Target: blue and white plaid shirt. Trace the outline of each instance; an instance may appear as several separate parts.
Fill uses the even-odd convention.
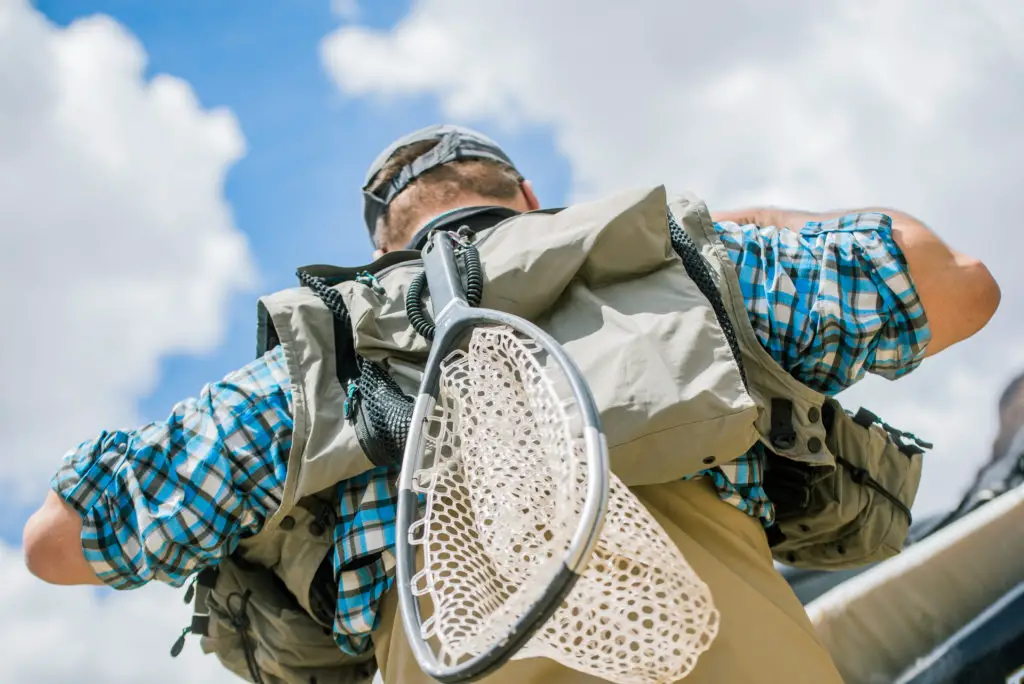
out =
[[[51,483],[54,490],[82,515],[82,542],[86,559],[103,582],[118,589],[134,588],[156,579],[179,587],[200,568],[214,564],[234,550],[242,537],[254,535],[281,501],[292,434],[290,385],[282,352],[279,347],[202,391],[200,398],[178,403],[169,418],[131,431],[106,432],[69,452]],[[913,370],[922,360],[929,335],[924,312],[909,277],[905,259],[891,237],[891,219],[881,213],[850,214],[824,223],[809,223],[800,231],[724,223],[715,225],[736,267],[754,332],[773,358],[801,382],[825,394],[834,394],[871,372],[895,379]],[[347,653],[366,652],[380,600],[392,583],[392,568],[378,554],[394,545],[396,469],[378,468],[339,484],[339,517],[334,533],[334,560],[339,589],[334,634],[340,648]],[[732,463],[708,471],[722,498],[769,525],[775,515],[762,487],[763,454],[757,447]],[[352,564],[362,567],[339,574],[340,567]],[[366,565],[354,562],[367,557],[377,557]]]

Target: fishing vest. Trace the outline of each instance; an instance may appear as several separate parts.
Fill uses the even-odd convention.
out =
[[[920,476],[923,451],[919,443],[864,411],[850,415],[837,402],[799,383],[774,361],[754,336],[736,273],[703,202],[688,194],[669,198],[662,187],[627,192],[558,210],[529,212],[505,220],[473,236],[485,271],[482,305],[531,320],[558,340],[585,376],[599,408],[613,470],[628,487],[669,482],[730,463],[754,447],[766,453],[765,487],[777,508],[777,524],[769,529],[771,549],[778,560],[802,567],[840,569],[879,560],[897,553],[905,540]],[[345,400],[352,398],[353,355],[381,366],[408,395],[415,395],[430,343],[414,332],[406,314],[406,293],[423,266],[416,251],[394,252],[359,270],[317,266],[304,269],[339,294],[349,315],[343,324],[308,286],[285,290],[260,299],[259,353],[280,344],[290,372],[294,429],[282,502],[257,535],[241,541],[237,551],[197,583],[197,617],[204,651],[213,652],[238,676],[257,682],[250,666],[255,658],[263,682],[298,684],[369,681],[373,670],[369,655],[346,656],[334,644],[324,620],[317,621],[317,579],[332,551],[329,517],[335,484],[383,464],[373,451],[361,448],[359,426]],[[249,592],[249,622],[232,618],[229,597]]]

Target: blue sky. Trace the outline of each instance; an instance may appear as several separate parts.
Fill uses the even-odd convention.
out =
[[[320,41],[341,23],[326,0],[251,0],[244,4],[222,0],[183,0],[175,2],[42,0],[36,6],[59,26],[96,13],[108,14],[129,30],[141,43],[148,56],[147,76],[164,73],[187,80],[204,108],[227,107],[236,115],[246,140],[247,154],[230,169],[225,192],[238,228],[248,237],[259,271],[259,282],[252,292],[234,295],[227,312],[229,324],[220,346],[209,354],[165,357],[158,386],[138,403],[142,421],[162,419],[177,401],[197,394],[202,386],[252,359],[255,348],[255,301],[258,295],[293,285],[295,267],[309,263],[365,264],[372,251],[362,224],[359,191],[367,164],[395,137],[441,118],[436,103],[427,97],[383,101],[343,96],[325,73],[318,50]],[[555,152],[549,133],[538,128],[493,133],[552,205],[566,200],[570,180],[568,163]],[[390,28],[408,11],[409,2],[373,0],[360,7],[359,24],[375,28]],[[27,510],[0,515],[0,538],[17,544]]]
[[[369,261],[371,249],[362,223],[359,191],[367,165],[384,147],[401,134],[440,119],[435,104],[421,98],[384,103],[344,97],[324,73],[318,52],[318,41],[340,24],[325,0],[251,0],[247,12],[238,12],[238,3],[225,1],[149,2],[117,0],[90,2],[50,0],[37,4],[54,22],[65,25],[76,18],[99,12],[113,16],[140,39],[149,56],[149,74],[166,73],[188,80],[205,108],[224,106],[234,111],[247,140],[247,154],[230,171],[225,191],[238,227],[250,240],[260,273],[258,292],[234,297],[227,337],[217,352],[205,357],[173,357],[165,360],[161,385],[140,403],[144,420],[162,418],[176,400],[195,394],[201,386],[251,359],[255,345],[255,297],[295,284],[295,267],[309,263],[361,264]],[[564,201],[569,183],[568,164],[557,156],[543,130],[500,136],[501,142],[552,203]],[[400,20],[409,3],[377,0],[361,8],[360,25],[385,28]]]

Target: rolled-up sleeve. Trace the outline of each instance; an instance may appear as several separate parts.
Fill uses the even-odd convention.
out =
[[[831,395],[857,382],[868,372],[893,379],[906,375],[921,364],[930,336],[925,313],[913,284],[905,258],[892,236],[890,216],[880,213],[850,213],[825,222],[807,222],[800,231],[729,223],[715,225],[737,269],[752,326],[760,342],[779,363],[804,384]]]
[[[192,573],[232,552],[241,538],[256,533],[281,500],[292,433],[289,381],[282,353],[277,349],[204,389],[198,398],[179,403],[166,421],[151,423],[136,430],[106,432],[67,453],[50,487],[82,516],[82,545],[86,559],[101,580],[116,589],[131,589],[155,579],[180,587]]]

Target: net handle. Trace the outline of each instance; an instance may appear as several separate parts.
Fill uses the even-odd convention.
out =
[[[439,231],[432,236],[423,256],[435,317],[436,331],[414,407],[400,475],[396,527],[396,586],[405,633],[414,655],[425,674],[446,684],[474,681],[498,669],[515,654],[558,608],[585,570],[599,538],[608,506],[609,484],[607,447],[596,403],[579,369],[557,341],[537,326],[524,319],[501,311],[471,307],[467,304],[456,264],[452,237]],[[424,432],[428,416],[432,413],[439,388],[442,361],[456,346],[463,334],[478,325],[505,325],[534,340],[566,376],[583,422],[584,453],[587,471],[587,487],[579,521],[559,570],[540,598],[515,624],[509,637],[485,652],[455,666],[442,666],[422,636],[420,605],[411,590],[412,577],[416,574],[416,553],[409,540],[409,531],[417,513],[418,501],[413,482],[415,473],[422,468],[425,452]]]

